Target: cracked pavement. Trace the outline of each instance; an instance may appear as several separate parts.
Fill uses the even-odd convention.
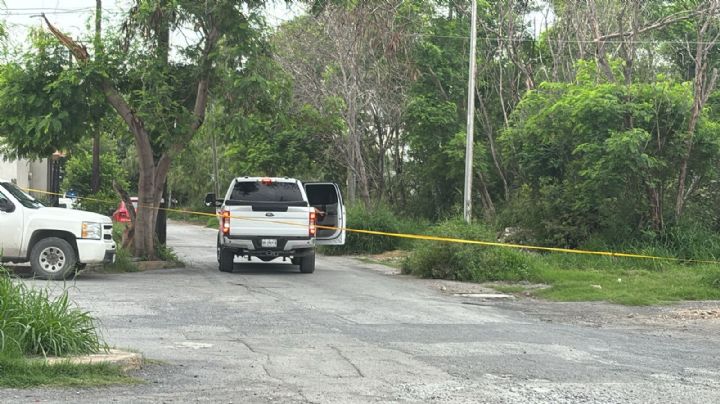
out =
[[[585,321],[564,321],[570,308],[592,311],[608,307],[625,313],[626,309],[608,305],[576,305],[524,300],[509,302],[484,302],[440,292],[435,281],[417,279],[379,270],[377,266],[342,257],[318,257],[316,274],[300,274],[296,266],[286,263],[236,262],[234,274],[218,272],[214,248],[215,230],[174,222],[169,225],[169,243],[188,267],[126,274],[83,273],[69,286],[72,300],[98,317],[108,344],[140,351],[153,362],[133,374],[146,380],[146,384],[86,389],[0,389],[0,402],[225,402],[335,403],[340,402],[566,403],[593,402],[674,402],[697,403],[720,402],[720,349],[718,319],[707,321],[700,331],[663,333],[663,324],[633,323],[634,319],[623,316],[623,323],[589,324]],[[24,280],[29,283],[59,288],[61,284]],[[560,306],[552,321],[546,319]]]

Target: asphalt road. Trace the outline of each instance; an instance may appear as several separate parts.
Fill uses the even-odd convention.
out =
[[[71,297],[82,307],[93,312],[101,321],[104,336],[111,345],[138,350],[155,361],[136,373],[146,384],[93,389],[0,390],[0,402],[296,402],[300,403],[375,402],[487,402],[496,403],[667,402],[700,403],[720,402],[720,341],[712,334],[673,332],[664,334],[661,326],[601,326],[546,318],[535,309],[546,304],[529,300],[508,304],[487,302],[442,293],[432,282],[398,275],[351,259],[321,257],[315,274],[305,275],[288,263],[236,263],[235,274],[218,272],[212,230],[173,222],[169,229],[169,243],[187,264],[187,268],[124,274],[84,273],[71,286]],[[46,282],[25,280],[43,286]]]

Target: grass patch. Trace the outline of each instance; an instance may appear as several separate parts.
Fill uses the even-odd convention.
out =
[[[95,328],[95,321],[89,313],[74,306],[69,300],[66,290],[56,297],[50,297],[46,290],[29,288],[22,282],[14,282],[4,269],[0,268],[0,355],[11,358],[26,355],[47,355],[62,356],[76,354],[96,353],[106,348]]]
[[[103,267],[103,272],[118,273],[135,272],[139,272],[139,268],[133,260],[132,256],[126,249],[119,247],[119,243],[116,251],[116,255],[115,262],[110,264],[105,264]]]
[[[428,226],[416,220],[402,218],[384,205],[368,208],[361,204],[357,204],[347,208],[347,227],[351,229],[366,230],[394,233],[420,233]],[[347,231],[345,246],[322,246],[319,250],[322,254],[333,255],[378,254],[388,251],[410,248],[412,244],[406,239],[389,236],[373,235]]]
[[[667,303],[684,300],[720,300],[720,287],[713,284],[712,279],[720,279],[720,269],[715,266],[673,264],[657,270],[649,270],[639,266],[635,268],[630,263],[606,263],[600,268],[595,264],[593,269],[565,268],[557,265],[554,257],[548,256],[539,260],[541,264],[535,277],[539,280],[553,287],[535,291],[534,295],[552,300],[563,301],[605,301],[629,305],[646,305]]]
[[[490,284],[492,285],[487,285],[489,286],[493,289],[497,290],[499,292],[509,294],[515,294],[524,292],[527,288],[525,286],[519,285],[510,285]]]
[[[39,359],[13,358],[0,358],[0,386],[8,388],[26,388],[40,386],[67,387],[92,387],[112,385],[142,383],[140,379],[128,376],[120,367],[108,364],[79,364],[61,363],[50,365]]]
[[[514,249],[450,243],[421,241],[416,243],[408,259],[403,262],[403,272],[423,277],[475,282],[526,282],[549,285],[548,288],[534,289],[512,284],[489,285],[502,292],[515,293],[527,291],[536,296],[556,301],[605,301],[629,305],[651,305],[683,300],[720,300],[720,266],[705,264],[687,264],[676,262],[603,257],[555,253],[547,254],[529,253]],[[481,225],[468,225],[461,222],[448,222],[433,228],[429,234],[447,237],[490,241],[494,240],[493,232]]]
[[[0,387],[23,388],[38,386],[71,386],[83,387],[135,383],[140,380],[127,376],[120,367],[109,364],[73,364],[64,362],[50,365],[41,357],[92,354],[107,350],[107,345],[102,342],[95,326],[95,320],[89,313],[74,306],[69,300],[67,290],[52,298],[46,290],[30,288],[21,282],[15,282],[0,265]]]

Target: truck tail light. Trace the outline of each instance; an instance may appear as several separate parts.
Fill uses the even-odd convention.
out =
[[[222,211],[221,215],[221,227],[222,233],[227,236],[230,232],[230,212],[225,210],[226,211]]]
[[[309,236],[313,238],[316,234],[316,211],[315,213],[314,211],[309,213]]]
[[[269,185],[273,182],[271,178],[262,178],[261,181],[262,184],[265,185]]]

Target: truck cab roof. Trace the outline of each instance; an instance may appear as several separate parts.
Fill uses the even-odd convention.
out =
[[[238,181],[257,181],[259,182],[265,180],[265,181],[276,182],[300,182],[296,179],[287,177],[255,177],[245,176],[243,177],[236,177],[235,180]]]

